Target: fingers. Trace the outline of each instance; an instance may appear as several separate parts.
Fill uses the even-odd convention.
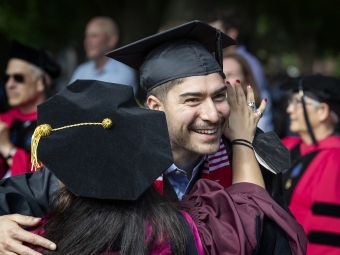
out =
[[[237,96],[237,100],[238,104],[242,106],[245,105],[246,105],[246,97],[243,89],[241,84],[239,80],[236,80],[235,87],[236,94]]]
[[[237,103],[236,96],[236,94],[232,85],[227,81],[226,83],[227,89],[227,99],[229,104],[231,108]]]
[[[251,85],[249,84],[247,87],[247,104],[253,102],[255,102],[255,99],[253,90]]]
[[[235,80],[237,81],[232,85],[229,81],[226,82],[227,88],[227,95],[228,101],[231,107],[236,106],[236,104],[241,105],[245,104],[246,102],[246,100],[244,92],[239,80]]]
[[[5,219],[11,220],[17,223],[22,226],[36,226],[41,220],[41,218],[36,218],[31,216],[27,216],[18,214],[15,214],[11,215],[2,216],[7,218]]]
[[[34,218],[29,216],[25,216],[17,214],[14,215],[8,215],[0,217],[0,254],[31,254],[36,255],[41,254],[22,244],[23,242],[43,247],[47,249],[54,250],[56,249],[56,245],[52,242],[38,235],[29,232],[23,229],[20,225],[25,226],[35,226],[40,222],[40,218]]]
[[[0,243],[0,254],[10,255],[14,254],[33,255],[42,255],[42,254],[36,251],[35,251],[27,246],[23,245],[19,242],[11,241],[13,240],[7,241],[1,240]]]
[[[24,242],[38,246],[43,247],[50,250],[54,250],[56,249],[56,245],[49,240],[25,230],[19,227],[20,228],[13,228],[10,232],[10,236],[15,239],[19,241]]]
[[[260,116],[258,117],[261,118],[266,108],[267,100],[266,98],[262,100],[260,105],[259,108],[258,108],[256,113]]]

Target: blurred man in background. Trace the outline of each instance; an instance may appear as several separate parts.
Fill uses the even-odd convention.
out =
[[[60,73],[60,68],[44,51],[35,49],[21,44],[14,41],[5,73],[5,88],[9,106],[13,108],[4,113],[0,114],[0,179],[11,176],[20,174],[30,170],[30,157],[31,137],[36,126],[37,112],[37,106],[41,103],[45,101],[50,94],[52,79],[57,78]]]
[[[82,64],[76,68],[70,81],[70,83],[78,79],[90,79],[120,84],[125,85],[129,85],[133,87],[135,96],[137,95],[139,84],[138,75],[133,69],[115,60],[109,58],[104,55],[115,48],[116,48],[119,40],[119,30],[115,21],[109,17],[99,16],[91,19],[86,26],[85,32],[84,45],[86,56],[89,61]]]

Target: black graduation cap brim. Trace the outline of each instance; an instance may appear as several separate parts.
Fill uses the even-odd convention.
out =
[[[215,51],[216,29],[205,23],[201,21],[195,20],[165,31],[159,33],[145,38],[112,51],[106,54],[106,56],[112,58],[129,66],[133,68],[138,70],[142,64],[145,58],[150,51],[159,45],[166,42],[178,39],[189,39],[194,40],[199,42],[211,53]],[[233,45],[237,45],[236,41],[231,38],[225,34],[221,32],[222,46],[224,48]]]
[[[34,48],[24,45],[16,41],[13,41],[11,50],[10,54],[10,58],[15,58],[27,61],[28,62],[35,65],[35,66],[39,67],[43,70],[53,78],[57,78],[60,74],[60,66],[48,56],[46,52],[42,50],[38,50]]]
[[[128,86],[97,81],[77,80],[54,96],[38,106],[38,125],[49,124],[53,129],[65,126],[82,123],[101,123],[103,119],[110,118],[113,122],[113,126],[109,129],[105,129],[100,125],[84,125],[53,131],[49,136],[41,137],[38,145],[37,156],[40,161],[55,174],[58,179],[76,196],[102,199],[135,200],[166,170],[170,167],[173,162],[165,116],[163,112],[140,108],[135,101],[132,87]]]
[[[223,48],[232,45],[237,45],[233,39],[207,24],[200,21],[192,21],[176,27],[145,38],[143,39],[107,53],[106,56],[110,57],[140,71],[140,81],[141,85],[146,91],[150,91],[157,86],[175,79],[193,76],[205,75],[216,72],[222,72],[222,68],[211,53],[215,52],[217,48],[220,56]],[[218,33],[220,36],[220,41],[221,45],[217,44]]]
[[[258,128],[253,141],[253,145],[256,157],[261,165],[275,174],[277,174],[289,168],[290,166],[290,152],[285,146],[275,132],[271,131],[272,132],[262,132]]]
[[[317,74],[313,75],[308,75],[300,77],[295,78],[291,78],[287,80],[280,85],[280,89],[284,91],[298,91],[301,89],[304,91],[309,91],[316,96],[314,99],[327,102],[331,101],[338,102],[340,101],[340,80],[334,77]]]

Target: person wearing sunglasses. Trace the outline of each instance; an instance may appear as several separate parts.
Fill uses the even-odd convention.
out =
[[[15,41],[12,46],[10,56],[4,76],[4,80],[5,88],[8,100],[8,104],[12,109],[0,115],[0,179],[20,174],[29,171],[31,166],[30,161],[30,156],[31,136],[36,126],[37,112],[37,105],[45,101],[49,95],[51,90],[52,79],[57,78],[60,72],[60,67],[42,50],[35,49]]]

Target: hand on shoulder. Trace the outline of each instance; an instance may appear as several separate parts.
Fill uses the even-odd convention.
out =
[[[47,249],[54,250],[56,249],[56,245],[50,241],[42,237],[29,232],[23,229],[22,226],[28,226],[33,227],[40,223],[41,219],[17,214],[8,215],[0,216],[0,255],[4,254],[24,254],[37,255],[41,254],[33,250],[27,246],[23,245],[23,242],[43,247]]]

